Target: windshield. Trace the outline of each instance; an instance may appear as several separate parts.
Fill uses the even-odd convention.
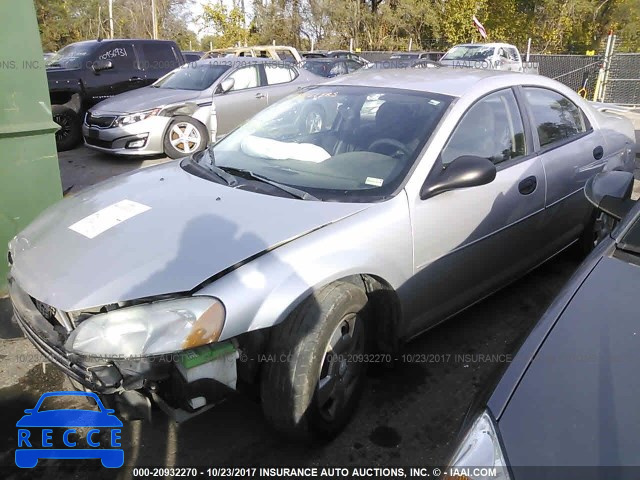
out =
[[[229,69],[229,65],[218,64],[213,62],[193,62],[184,65],[172,71],[154,83],[153,86],[157,88],[173,89],[192,90],[202,91],[210,87],[223,73]]]
[[[425,92],[412,92],[387,88],[341,86],[319,86],[293,95],[264,110],[213,147],[215,165],[222,168],[247,170],[278,183],[297,188],[323,200],[370,201],[387,197],[393,194],[405,177],[451,101],[451,97]],[[200,162],[206,167],[205,159],[205,155]]]
[[[473,46],[458,46],[454,47],[446,53],[442,60],[485,60],[493,55],[495,48],[479,45]]]
[[[94,44],[78,43],[65,46],[54,54],[46,61],[46,66],[50,67],[73,68],[81,68],[90,58],[89,56],[92,52],[94,48]]]

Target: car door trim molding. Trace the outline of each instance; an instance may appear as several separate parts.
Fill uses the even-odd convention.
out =
[[[416,267],[415,272],[419,271],[433,263],[453,254],[500,233],[507,229],[512,227],[529,219],[534,216],[544,212],[545,208],[543,207],[509,224],[504,226],[499,229],[487,234],[468,243],[461,245],[450,251],[436,258],[430,260]]]

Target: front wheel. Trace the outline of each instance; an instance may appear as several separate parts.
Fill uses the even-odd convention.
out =
[[[163,143],[165,154],[173,159],[185,157],[205,149],[208,142],[208,134],[206,128],[199,122],[190,117],[185,116],[181,116],[173,119],[166,131]]]
[[[367,296],[363,290],[349,283],[337,282],[325,287],[302,303],[284,322],[273,328],[268,358],[261,380],[261,395],[263,410],[267,421],[278,431],[291,438],[306,439],[318,438],[329,439],[338,434],[349,421],[362,393],[365,379],[365,368],[364,355],[368,351],[367,326],[363,310],[367,302]]]
[[[55,132],[55,138],[57,151],[66,151],[75,148],[80,142],[82,138],[80,115],[72,109],[64,105],[52,105],[52,111],[53,121],[58,124],[60,128]]]

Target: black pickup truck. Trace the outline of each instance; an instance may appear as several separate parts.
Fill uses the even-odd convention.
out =
[[[61,49],[47,64],[47,73],[53,118],[61,127],[56,134],[56,146],[59,151],[71,149],[81,141],[81,131],[82,121],[86,110],[102,100],[123,92],[149,85],[165,74],[185,63],[183,56],[177,44],[172,41],[136,39],[111,39],[84,41],[71,44]]]

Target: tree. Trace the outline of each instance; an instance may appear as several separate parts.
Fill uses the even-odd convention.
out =
[[[234,6],[229,10],[223,3],[208,3],[203,6],[203,12],[200,20],[205,29],[214,31],[214,48],[222,48],[247,43],[249,39],[249,32],[245,25],[245,19],[241,9]]]

